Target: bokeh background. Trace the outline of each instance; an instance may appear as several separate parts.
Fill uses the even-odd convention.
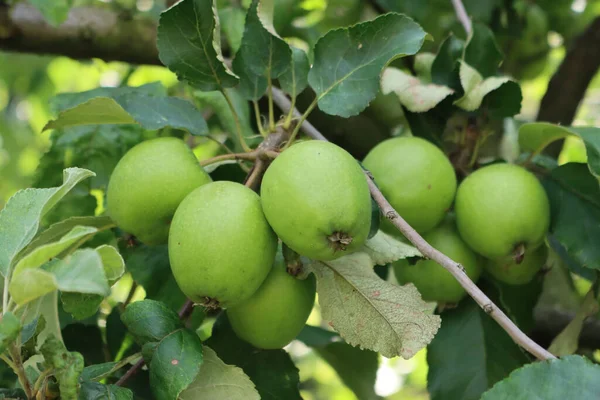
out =
[[[56,94],[123,85],[136,86],[159,81],[173,94],[180,94],[183,89],[172,72],[160,66],[135,66],[119,62],[105,62],[98,59],[79,61],[64,57],[32,55],[0,52],[0,209],[16,190],[32,186],[51,186],[62,179],[54,172],[70,166],[84,166],[95,171],[102,170],[106,178],[123,152],[148,133],[126,128],[78,129],[61,136],[51,149],[52,131],[43,131],[44,126],[54,115],[50,101]],[[565,56],[567,43],[575,38],[588,23],[600,15],[600,1],[547,0],[534,2],[544,11],[546,28],[542,30],[542,41],[535,50],[542,50],[533,73],[520,79],[523,96],[521,112],[516,118],[521,121],[535,120],[541,100],[552,76]],[[298,44],[306,46],[311,39],[302,31],[318,32],[374,15],[368,2],[332,0],[281,0],[280,8],[300,10],[300,16],[291,21],[279,21]],[[425,349],[412,359],[382,359],[377,373],[376,394],[387,399],[423,400],[428,398],[426,388],[427,368]],[[332,367],[300,342],[294,342],[288,347],[300,370],[303,397],[308,400],[354,400],[355,396],[342,382]],[[435,41],[427,45],[432,52],[450,30],[459,35],[461,30],[454,16],[449,0],[439,1],[405,1],[399,8],[412,16],[434,35]],[[78,4],[91,4],[156,19],[165,6],[164,1],[142,0],[75,1]],[[600,125],[600,73],[590,83],[572,125]],[[571,137],[566,140],[558,162],[585,161],[585,150],[579,139]],[[93,199],[85,199],[96,214],[103,211],[103,182],[94,182]],[[490,4],[497,1],[465,1],[466,8],[478,17],[485,16]],[[131,279],[125,278],[114,289],[112,304],[123,301],[131,285]],[[409,128],[399,115],[388,135]],[[318,305],[308,321],[313,325],[321,325]],[[135,296],[141,299],[145,295],[140,287]],[[210,331],[209,320],[201,329]],[[579,292],[584,294],[587,288],[580,287]]]

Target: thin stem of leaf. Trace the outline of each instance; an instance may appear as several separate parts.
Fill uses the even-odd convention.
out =
[[[306,120],[308,116],[316,106],[318,102],[318,98],[315,98],[313,101],[301,116],[294,129],[290,136],[289,140],[288,141],[284,147],[284,150],[293,144],[293,143],[303,124]]]
[[[14,343],[9,346],[9,352],[14,364],[15,369],[14,370],[23,389],[28,399],[33,399],[33,394],[31,384],[28,379],[25,372],[21,357],[20,347]]]
[[[296,96],[292,96],[291,99],[291,104],[283,125],[284,129],[289,129],[291,123],[294,117],[294,113],[296,100]]]
[[[4,361],[15,373],[15,374],[17,373],[17,369],[16,366],[10,359],[6,354],[1,354],[0,357],[0,359]]]
[[[221,142],[217,139],[209,135],[210,136],[206,136],[206,138],[213,141],[217,143],[228,153],[233,153],[235,152],[224,143]]]
[[[222,89],[221,91],[232,113],[236,127],[238,139],[244,151],[251,152],[252,150],[246,142],[242,132],[242,129],[238,113],[237,112],[230,97],[225,89]]]
[[[41,373],[35,382],[33,386],[33,395],[36,396],[39,391],[43,386],[44,381],[50,376],[53,374],[53,370],[49,369],[46,369]]]
[[[119,361],[115,366],[105,373],[94,378],[93,380],[98,382],[110,376],[117,371],[125,366],[138,359],[142,357],[141,353],[138,352]]]
[[[243,160],[252,161],[256,160],[258,154],[256,151],[252,151],[248,153],[239,153],[225,154],[217,156],[204,160],[200,161],[200,165],[203,167],[217,162],[229,160]]]
[[[273,101],[273,90],[272,81],[269,75],[268,81],[267,94],[268,98],[269,128],[269,132],[274,132],[275,130],[274,112]]]
[[[267,137],[267,133],[265,130],[263,126],[262,119],[262,115],[261,117],[259,106],[257,101],[253,99],[253,106],[256,120],[259,131],[259,132],[263,137]]]

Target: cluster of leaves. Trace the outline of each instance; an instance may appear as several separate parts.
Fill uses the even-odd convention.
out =
[[[38,185],[52,188],[23,190],[12,198],[0,215],[0,266],[6,292],[0,324],[0,352],[19,372],[21,364],[31,388],[23,387],[25,393],[39,389],[59,391],[63,398],[96,398],[119,399],[138,398],[299,398],[299,372],[285,350],[257,350],[237,338],[223,315],[218,318],[210,335],[197,335],[204,315],[199,311],[190,321],[182,321],[175,312],[185,301],[172,276],[165,247],[133,246],[115,237],[111,220],[93,214],[98,205],[93,190],[103,191],[116,161],[133,145],[156,134],[214,136],[216,130],[228,132],[230,146],[242,151],[242,138],[252,138],[255,121],[260,132],[273,129],[274,119],[251,121],[251,108],[277,85],[296,102],[309,95],[307,109],[345,118],[357,116],[383,93],[399,105],[412,133],[445,147],[459,171],[471,169],[483,156],[498,158],[494,141],[503,131],[502,121],[520,111],[521,91],[514,79],[498,74],[502,56],[491,29],[477,22],[467,40],[447,36],[436,54],[422,53],[414,57],[413,75],[398,58],[417,53],[428,36],[421,27],[407,16],[391,13],[351,27],[329,31],[307,52],[289,45],[274,28],[279,24],[271,1],[252,1],[246,13],[237,7],[216,11],[212,0],[184,0],[161,15],[158,42],[161,61],[193,89],[193,101],[215,113],[208,121],[192,103],[179,97],[168,97],[160,85],[108,88],[58,96],[52,105],[57,117],[45,127],[54,129],[52,147],[39,168]],[[338,332],[307,326],[298,338],[329,362],[359,398],[376,398],[373,389],[378,355],[410,357],[428,345],[429,389],[433,399],[524,398],[541,375],[551,383],[546,388],[550,399],[598,380],[598,367],[576,356],[533,365],[508,335],[469,299],[439,317],[411,285],[398,286],[380,279],[372,267],[419,255],[415,249],[379,232],[357,253],[329,262],[313,262],[308,266],[315,275],[323,319]],[[551,245],[573,273],[595,281],[600,259],[594,244],[600,220],[598,197],[598,134],[594,128],[571,128],[538,123],[521,125],[517,139],[527,161],[539,169],[552,204]],[[539,280],[518,289],[487,280],[484,290],[525,330],[533,324],[533,307],[542,289]],[[551,141],[573,135],[584,140],[589,163],[558,165],[540,154]],[[121,308],[104,300],[125,271],[146,291],[146,300]],[[142,359],[148,366],[122,388],[115,384],[124,367]],[[231,65],[223,58],[220,19],[230,52],[235,55]],[[582,323],[573,329],[560,340],[576,343]],[[54,171],[73,165],[86,168],[67,168],[61,185]],[[556,376],[574,376],[570,383],[559,388]],[[79,348],[75,339],[85,334],[91,342]],[[7,392],[0,395],[23,397],[23,392]],[[291,113],[281,123],[291,126]],[[107,316],[100,305],[113,308]],[[107,325],[100,331],[98,319]]]

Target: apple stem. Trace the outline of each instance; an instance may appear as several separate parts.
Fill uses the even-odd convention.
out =
[[[516,264],[520,264],[523,262],[525,255],[525,243],[521,243],[516,246],[515,247],[513,251],[512,256],[513,259]]]

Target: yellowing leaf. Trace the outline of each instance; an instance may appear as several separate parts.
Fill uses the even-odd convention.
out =
[[[433,84],[427,84],[422,82],[417,78],[398,69],[390,67],[384,70],[381,82],[381,86],[383,94],[395,93],[398,97],[401,103],[411,112],[425,112],[433,108],[445,98],[455,91],[445,86]]]
[[[421,253],[416,248],[409,244],[404,243],[381,230],[378,233],[366,242],[360,251],[369,255],[374,265],[383,265],[402,259],[410,257],[422,257]]]
[[[398,286],[381,280],[372,269],[372,261],[368,254],[355,253],[333,261],[323,262],[315,262],[309,265],[317,276],[317,289],[323,318],[350,344],[378,352],[389,358],[400,355],[404,358],[410,358],[431,341],[440,326],[440,317],[432,314],[429,306],[421,298],[416,288],[412,285]]]

